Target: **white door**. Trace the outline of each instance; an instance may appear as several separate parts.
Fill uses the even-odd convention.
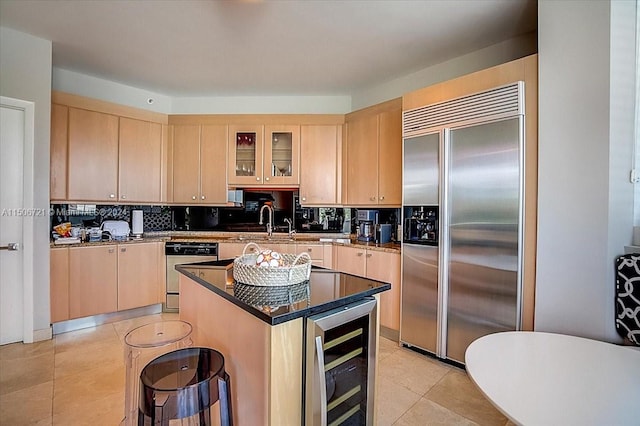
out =
[[[26,134],[25,130],[28,119],[24,106],[21,101],[14,103],[12,99],[2,98],[0,113],[0,345],[24,340],[24,288],[23,250],[24,218],[26,214],[24,199],[24,158]]]

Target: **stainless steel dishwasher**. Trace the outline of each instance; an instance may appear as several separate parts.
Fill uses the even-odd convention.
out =
[[[175,269],[175,265],[201,262],[211,260],[218,260],[218,243],[204,242],[165,242],[166,268],[166,298],[163,307],[163,312],[178,312],[179,308],[179,274]]]

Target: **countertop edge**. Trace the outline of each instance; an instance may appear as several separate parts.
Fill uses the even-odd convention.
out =
[[[206,288],[210,290],[252,315],[272,326],[284,323],[294,319],[306,317],[323,312],[344,306],[348,304],[390,289],[391,285],[387,283],[377,288],[366,290],[362,292],[318,305],[292,312],[286,313],[276,317],[272,317],[257,309],[240,301],[220,288],[193,274],[187,271],[183,266],[193,266],[198,264],[196,263],[182,265],[176,265],[175,269],[183,275]],[[327,271],[336,272],[338,271],[326,269]],[[341,274],[350,275],[343,272]],[[371,280],[374,281],[381,282],[376,280]]]
[[[138,239],[133,238],[125,241],[112,241],[86,242],[70,244],[56,244],[50,241],[50,248],[81,247],[89,247],[105,245],[130,244],[157,242],[206,242],[229,243],[243,243],[256,242],[266,247],[270,244],[329,244],[333,246],[341,246],[357,248],[364,248],[375,251],[394,253],[400,253],[401,249],[401,243],[392,243],[380,244],[361,242],[352,238],[350,243],[346,243],[333,241],[322,241],[319,239],[327,237],[309,237],[297,238],[292,240],[286,239],[275,238],[271,240],[266,240],[261,236],[253,236],[245,237],[222,235],[199,236],[174,234],[172,235],[152,235]]]

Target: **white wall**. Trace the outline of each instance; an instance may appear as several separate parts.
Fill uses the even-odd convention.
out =
[[[537,52],[537,38],[535,32],[511,39],[421,70],[376,86],[366,88],[352,94],[352,109],[356,110],[401,96],[406,93],[458,77],[517,59]]]
[[[34,153],[34,208],[49,211],[49,166],[51,82],[52,56],[52,45],[50,41],[38,38],[6,28],[0,27],[0,95],[35,102]],[[25,244],[32,244],[34,248],[34,315],[33,321],[34,331],[49,329],[50,323],[49,284],[49,216],[35,216],[34,221],[34,237],[32,242],[25,241]]]
[[[628,173],[633,142],[632,121],[628,113],[634,109],[633,69],[628,68],[628,49],[635,49],[633,39],[619,39],[620,34],[628,30],[630,19],[635,19],[635,1],[611,1],[542,0],[538,3],[539,91],[539,154],[538,243],[535,330],[565,333],[611,341],[618,341],[614,326],[614,256],[623,252],[623,246],[630,243],[633,217],[633,186],[629,184]]]
[[[177,97],[173,98],[162,94],[58,68],[53,68],[52,88],[56,90],[138,108],[169,114],[248,114],[255,113],[266,114],[270,113],[295,114],[343,114],[351,111],[351,96],[276,96],[268,97],[264,96],[210,97]],[[151,104],[147,103],[150,98],[155,101]]]
[[[171,98],[164,95],[130,86],[59,68],[53,68],[52,77],[52,88],[55,90],[133,107],[167,114],[171,112]],[[149,99],[153,99],[153,103],[148,102]]]
[[[173,98],[172,114],[303,114],[344,114],[351,111],[351,96],[345,96],[230,96],[228,97],[195,97]]]

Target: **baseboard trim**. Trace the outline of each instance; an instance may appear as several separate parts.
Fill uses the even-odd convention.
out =
[[[384,326],[380,326],[380,335],[396,342],[399,342],[399,331]]]
[[[101,325],[147,315],[157,314],[162,312],[162,304],[152,305],[128,310],[74,319],[54,323],[52,327],[53,331],[53,335]]]

